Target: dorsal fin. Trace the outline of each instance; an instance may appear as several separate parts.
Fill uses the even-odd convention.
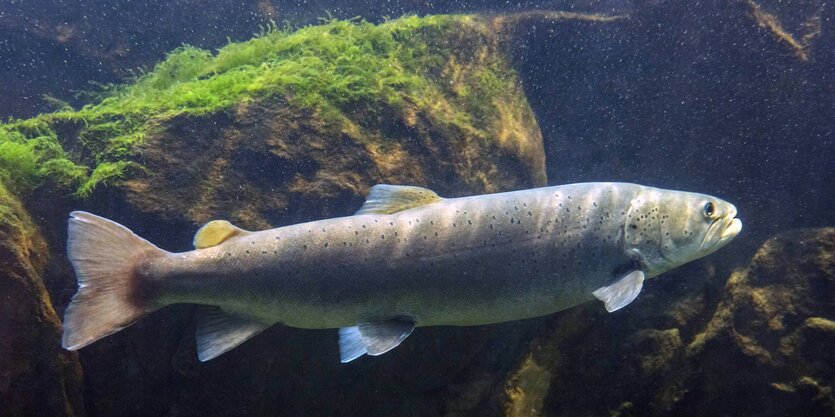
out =
[[[225,220],[214,220],[201,227],[194,236],[193,242],[195,249],[202,249],[218,245],[231,237],[249,233],[249,232],[235,226]]]
[[[428,189],[414,186],[403,186],[382,184],[378,184],[371,188],[364,204],[355,214],[390,214],[434,203],[443,200],[436,193]]]

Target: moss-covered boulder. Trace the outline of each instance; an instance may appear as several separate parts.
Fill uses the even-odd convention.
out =
[[[91,105],[0,124],[0,178],[10,182],[18,195],[26,195],[54,249],[46,280],[60,313],[77,285],[62,253],[68,209],[82,208],[117,220],[167,250],[188,250],[193,232],[206,221],[222,217],[247,228],[258,229],[332,216],[349,215],[359,207],[368,188],[377,182],[423,185],[450,196],[524,188],[546,184],[542,138],[494,19],[476,16],[406,17],[378,25],[357,21],[334,21],[293,31],[270,29],[250,41],[230,44],[214,53],[190,47],[179,48],[151,71],[125,85],[108,87]],[[427,330],[421,340],[389,357],[348,366],[339,363],[335,331],[308,331],[275,327],[224,356],[205,364],[196,362],[192,306],[176,306],[165,309],[81,351],[87,411],[96,415],[239,414],[241,402],[256,414],[323,415],[382,413],[403,415],[403,403],[374,404],[354,401],[365,391],[409,400],[416,414],[437,416],[443,403],[431,391],[449,383],[490,337],[487,329]],[[49,356],[60,349],[57,338],[39,352]],[[448,353],[446,345],[461,347]]]
[[[76,353],[64,351],[60,346],[60,322],[44,285],[43,273],[50,254],[45,240],[39,230],[18,199],[0,182],[0,415],[45,415],[62,416],[83,415],[81,369]]]
[[[197,223],[222,215],[256,228],[279,222],[289,212],[313,217],[338,213],[338,208],[327,209],[328,202],[309,202],[315,198],[340,198],[340,204],[356,203],[365,190],[376,182],[409,183],[429,186],[445,194],[493,191],[545,184],[544,154],[541,135],[503,46],[492,31],[489,20],[472,16],[438,16],[422,18],[409,17],[378,25],[359,22],[336,21],[291,32],[273,29],[250,41],[226,46],[216,53],[183,46],[134,83],[103,91],[104,99],[77,111],[70,109],[0,126],[0,146],[14,147],[33,163],[26,167],[6,165],[23,173],[17,176],[35,181],[42,176],[77,188],[78,196],[88,196],[99,183],[115,181],[125,198],[139,211]]]
[[[512,369],[495,384],[489,400],[482,400],[482,408],[505,416],[552,416],[597,415],[637,416],[658,415],[697,416],[709,415],[820,416],[835,414],[835,398],[832,392],[835,340],[835,228],[789,231],[767,241],[758,251],[747,268],[732,273],[722,293],[712,292],[713,285],[704,286],[715,270],[711,265],[695,265],[681,275],[705,277],[697,282],[674,282],[675,276],[663,276],[665,283],[650,281],[643,296],[623,314],[607,314],[595,303],[559,314],[538,332]],[[673,290],[675,286],[690,286],[689,290]]]

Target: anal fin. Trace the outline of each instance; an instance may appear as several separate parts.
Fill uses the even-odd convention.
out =
[[[407,337],[411,334],[415,326],[413,320],[403,319],[396,319],[383,321],[362,323],[356,326],[341,328],[339,332],[340,338],[339,342],[341,361],[343,363],[349,362],[365,354],[376,356],[380,355],[396,347]]]
[[[236,347],[245,341],[266,329],[269,325],[227,313],[219,308],[208,308],[198,313],[197,336],[197,350],[199,361],[204,362],[210,360]]]
[[[625,275],[612,284],[598,289],[593,292],[594,296],[604,303],[605,307],[608,312],[614,312],[624,307],[630,303],[637,297],[641,290],[645,275],[642,271],[636,270]]]

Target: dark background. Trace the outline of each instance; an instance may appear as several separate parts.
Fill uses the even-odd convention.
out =
[[[722,197],[738,205],[745,229],[734,244],[718,254],[745,265],[749,254],[769,236],[791,228],[835,225],[835,172],[832,161],[835,154],[835,24],[832,7],[819,1],[764,2],[762,6],[779,18],[784,29],[798,39],[809,32],[810,17],[819,16],[820,34],[810,41],[806,59],[755,20],[751,4],[737,1],[681,1],[541,2],[326,1],[288,2],[271,0],[87,1],[0,1],[0,116],[25,118],[54,108],[41,97],[49,95],[79,107],[85,101],[74,92],[94,88],[89,82],[116,83],[141,67],[150,68],[171,49],[185,43],[211,49],[248,37],[269,21],[297,26],[316,22],[321,17],[347,18],[357,16],[373,21],[409,13],[483,12],[488,13],[553,10],[630,15],[630,19],[605,25],[577,22],[529,28],[521,33],[513,57],[545,138],[549,183],[556,184],[586,181],[626,181],[703,192]],[[89,414],[189,415],[196,412],[245,415],[270,411],[290,415],[405,414],[437,415],[446,397],[475,379],[472,369],[503,369],[516,350],[501,344],[519,334],[527,334],[543,321],[510,323],[491,328],[425,329],[396,355],[382,356],[375,362],[305,364],[304,375],[280,374],[284,364],[303,362],[309,353],[336,348],[333,332],[304,332],[276,327],[238,348],[241,354],[218,358],[216,366],[239,371],[225,375],[193,365],[193,331],[178,327],[193,313],[189,308],[173,307],[135,325],[150,328],[166,340],[168,364],[135,349],[148,343],[125,336],[112,343],[92,346],[84,363],[85,400]],[[116,370],[88,358],[118,356],[125,350],[132,359]],[[232,396],[204,397],[204,392],[248,392],[260,401],[237,404]],[[154,375],[137,387],[122,387],[112,375]],[[386,387],[368,378],[370,368],[386,376]],[[348,398],[354,393],[367,393],[380,398]],[[273,369],[277,374],[253,373],[252,369]],[[272,351],[288,352],[293,357],[277,357]],[[305,386],[286,387],[291,382],[305,381]],[[274,396],[298,391],[291,399]],[[152,331],[131,332],[136,338]],[[285,372],[303,372],[297,365]],[[206,386],[188,386],[197,379]],[[348,403],[353,409],[333,409]],[[475,355],[477,363],[464,363]]]

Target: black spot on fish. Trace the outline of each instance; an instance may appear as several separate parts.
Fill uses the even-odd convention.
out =
[[[304,244],[306,245],[303,245],[303,249],[308,249],[308,245]]]
[[[326,243],[325,241],[324,246],[326,249],[329,245],[329,243],[327,242]]]
[[[245,251],[246,254],[250,254],[250,251],[248,250]]]
[[[633,224],[630,224],[630,228],[634,230],[637,229],[637,225]]]
[[[393,226],[394,223],[393,222],[389,222],[390,226]]]
[[[453,227],[457,227],[457,225],[454,221],[453,226]]]
[[[472,225],[472,221],[468,220],[468,224],[471,225]]]

